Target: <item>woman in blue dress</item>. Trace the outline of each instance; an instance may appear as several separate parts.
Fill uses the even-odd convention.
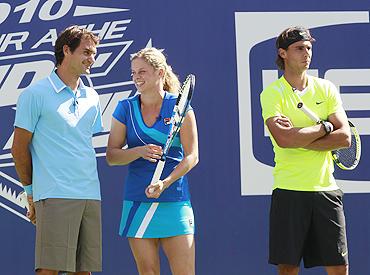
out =
[[[156,165],[162,154],[162,148],[166,141],[169,128],[169,122],[177,97],[176,93],[180,86],[179,80],[167,63],[165,56],[158,50],[154,48],[145,48],[131,56],[132,78],[139,93],[132,97],[123,100],[119,102],[113,114],[112,126],[107,147],[107,162],[111,165],[128,165],[128,173],[124,186],[124,198],[120,228],[119,232],[121,236],[127,237],[140,274],[160,274],[159,246],[161,246],[169,262],[173,274],[195,274],[194,216],[190,201],[188,182],[186,175],[198,162],[198,142],[196,121],[194,113],[191,107],[187,113],[180,131],[169,151],[161,178],[157,183],[150,184]]]

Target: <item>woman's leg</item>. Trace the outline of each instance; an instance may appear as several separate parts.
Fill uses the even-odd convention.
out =
[[[164,251],[168,259],[171,269],[173,275],[195,275],[195,243],[193,234],[189,234],[187,235],[183,235],[172,237],[160,239],[161,244]]]
[[[159,275],[160,273],[159,247],[159,239],[150,238],[148,239],[132,238],[128,238],[132,253],[135,259],[138,271],[140,275]]]

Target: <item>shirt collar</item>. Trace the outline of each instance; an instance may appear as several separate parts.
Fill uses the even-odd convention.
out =
[[[55,69],[48,77],[48,79],[50,82],[55,92],[58,93],[60,92],[68,86],[62,81],[58,75],[57,74]],[[79,80],[79,84],[78,89],[81,90],[85,90],[86,88],[86,87],[80,77]]]
[[[280,79],[282,83],[288,91],[293,91],[295,90],[285,78],[283,74]],[[308,89],[311,85],[311,79],[310,75],[307,75],[307,86],[305,87],[303,91],[309,90]]]

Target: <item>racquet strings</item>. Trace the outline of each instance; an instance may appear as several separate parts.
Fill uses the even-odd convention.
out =
[[[359,151],[358,153],[359,148],[358,139],[357,139],[355,134],[353,131],[353,127],[349,127],[351,128],[351,145],[350,147],[336,150],[333,151],[334,158],[337,163],[342,165],[346,168],[354,168],[357,164],[359,160]]]

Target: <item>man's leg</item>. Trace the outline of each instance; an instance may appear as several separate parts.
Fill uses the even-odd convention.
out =
[[[316,192],[314,200],[314,206],[312,227],[307,238],[307,242],[304,259],[304,263],[305,267],[325,266],[325,267],[329,275],[348,274],[348,250],[346,236],[345,216],[344,215],[342,199],[343,194],[341,190],[339,190],[320,192]]]
[[[296,274],[304,251],[306,237],[311,225],[312,197],[312,192],[304,192],[278,189],[274,189],[271,199],[270,220],[269,245],[269,263],[277,265],[280,273],[278,274]]]
[[[36,272],[37,275],[58,275],[58,271],[45,269],[38,269]]]
[[[278,267],[278,275],[298,275],[299,269],[299,267],[298,266],[286,265],[279,264]]]
[[[75,271],[76,248],[83,209],[81,206],[81,200],[55,199],[47,199],[36,202],[35,205],[37,218],[36,223],[36,235],[35,264],[36,274],[41,275],[58,274],[57,270]]]
[[[348,275],[349,273],[348,269],[348,265],[341,265],[337,266],[327,266],[325,267],[328,275]]]
[[[101,272],[102,268],[102,247],[101,214],[101,202],[97,200],[85,200],[85,205],[80,227],[77,247],[76,258],[76,271],[75,275],[87,275],[91,272]]]

